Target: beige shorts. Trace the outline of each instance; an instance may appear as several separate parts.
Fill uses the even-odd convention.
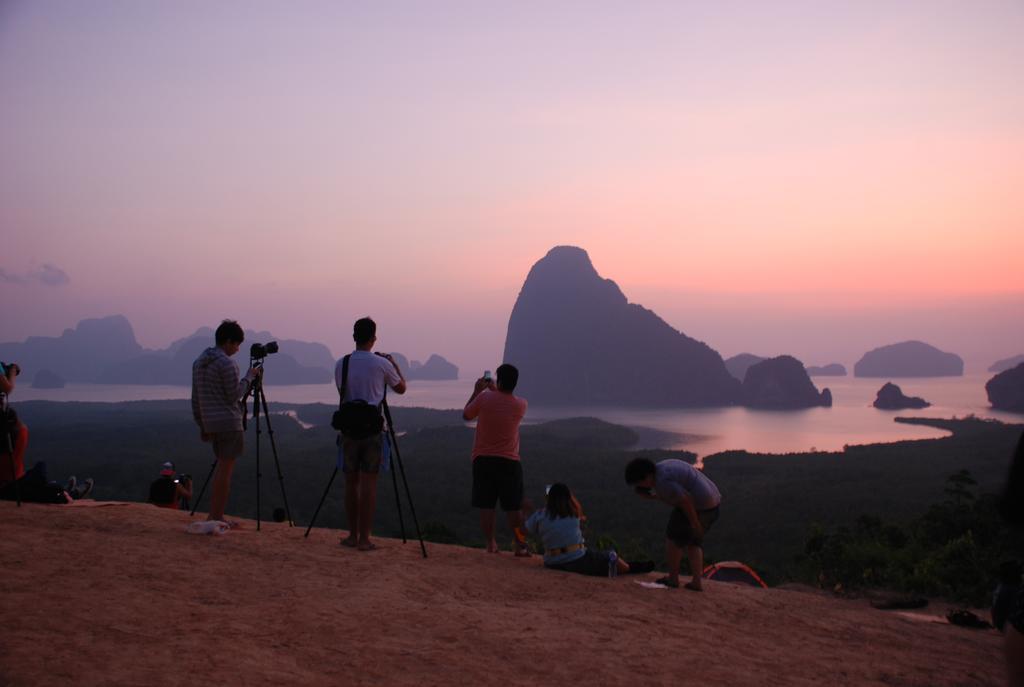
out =
[[[217,460],[226,459],[236,459],[242,455],[244,451],[244,433],[240,430],[236,431],[217,432],[210,435],[214,453]]]

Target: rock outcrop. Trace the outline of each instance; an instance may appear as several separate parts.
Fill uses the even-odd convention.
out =
[[[554,248],[531,268],[510,316],[503,360],[520,368],[519,393],[537,405],[623,405],[665,407],[691,407],[733,405],[739,401],[741,383],[729,374],[718,352],[676,330],[651,311],[629,302],[614,281],[599,276],[584,249],[564,246]]]
[[[1015,367],[997,374],[986,383],[986,390],[990,403],[994,408],[1007,411],[1024,413],[1024,362]]]
[[[40,389],[56,389],[65,387],[66,381],[59,375],[48,369],[43,368],[37,371],[34,376],[32,381],[31,388]]]
[[[744,379],[747,371],[751,366],[767,359],[767,358],[748,353],[742,353],[729,358],[724,361],[726,368],[733,377],[742,382]]]
[[[855,364],[854,377],[928,377],[963,376],[964,361],[956,354],[944,352],[928,344],[918,341],[907,341],[878,348],[868,352]]]
[[[1024,354],[1020,354],[1012,357],[996,361],[988,369],[989,372],[998,373],[1014,368],[1024,362]]]
[[[94,382],[103,369],[115,363],[126,360],[145,351],[136,339],[131,324],[123,315],[81,320],[74,329],[67,329],[58,337],[31,336],[23,342],[0,343],[0,360],[17,362],[26,371],[45,369],[52,371],[69,382]]]
[[[845,376],[848,374],[846,368],[842,365],[838,363],[832,363],[824,366],[807,366],[806,369],[810,376]]]
[[[784,355],[757,363],[748,369],[742,385],[743,404],[751,408],[766,409],[795,409],[824,406],[829,408],[832,404],[831,390],[825,389],[820,392],[815,387],[801,362],[793,357]]]
[[[453,380],[458,379],[458,367],[451,363],[441,356],[436,354],[432,354],[425,363],[420,364],[418,361],[414,361],[410,364],[409,373],[407,377],[414,380]]]
[[[932,404],[919,397],[911,397],[904,395],[900,387],[890,382],[886,382],[878,391],[873,406],[879,409],[888,410],[919,409],[928,407]]]

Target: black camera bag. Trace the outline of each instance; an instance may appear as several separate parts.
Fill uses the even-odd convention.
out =
[[[349,358],[347,354],[343,359],[342,368],[342,382],[339,388],[339,409],[333,414],[331,425],[344,436],[351,439],[361,440],[382,432],[384,427],[384,419],[379,406],[370,404],[363,400],[344,401],[344,393],[347,382]]]

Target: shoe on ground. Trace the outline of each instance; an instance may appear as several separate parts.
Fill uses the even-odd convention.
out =
[[[94,485],[94,480],[91,478],[87,478],[81,486],[76,490],[78,491],[72,493],[73,498],[77,500],[85,498],[91,493]]]
[[[652,561],[638,561],[629,563],[629,574],[645,574],[653,571],[655,567],[655,563]]]

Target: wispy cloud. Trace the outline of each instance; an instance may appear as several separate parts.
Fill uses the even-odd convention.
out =
[[[28,285],[37,284],[54,287],[70,284],[70,278],[64,270],[54,265],[48,263],[23,274],[9,272],[3,268],[0,268],[0,282],[10,284]]]

